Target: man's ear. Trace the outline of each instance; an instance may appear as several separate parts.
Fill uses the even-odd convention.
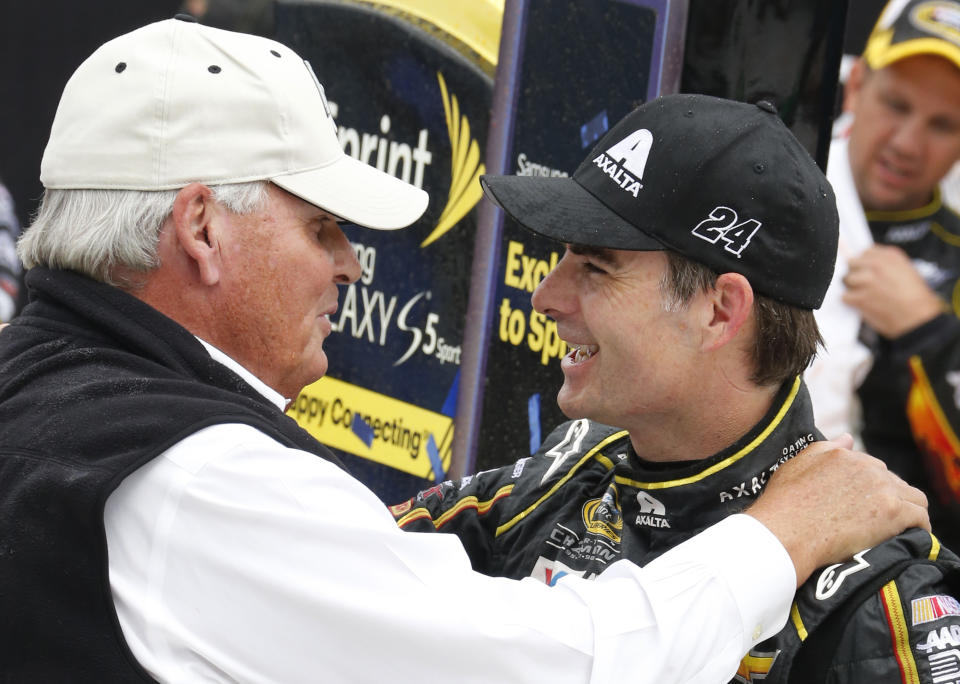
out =
[[[219,283],[221,272],[221,254],[217,205],[209,188],[199,183],[193,183],[181,189],[176,196],[171,216],[176,244],[191,262],[200,281],[205,285],[211,286]]]
[[[854,61],[847,78],[843,86],[843,97],[842,110],[845,112],[851,112],[855,108],[858,97],[862,88],[869,69],[862,57]]]
[[[712,317],[705,327],[703,343],[706,350],[718,349],[734,339],[749,318],[753,305],[754,297],[752,287],[743,275],[736,273],[726,273],[719,275],[713,289],[708,295],[712,308]]]

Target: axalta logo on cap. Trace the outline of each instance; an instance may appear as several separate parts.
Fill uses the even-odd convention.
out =
[[[636,198],[642,186],[641,181],[653,142],[652,133],[646,129],[639,129],[596,157],[593,162],[607,174],[623,190],[630,193]]]

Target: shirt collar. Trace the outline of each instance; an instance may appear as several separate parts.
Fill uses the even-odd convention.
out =
[[[224,365],[238,375],[259,393],[282,411],[284,411],[288,401],[278,392],[274,390],[225,353],[197,336],[198,341],[204,346],[212,358]]]

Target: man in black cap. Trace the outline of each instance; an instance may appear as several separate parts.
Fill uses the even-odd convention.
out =
[[[744,509],[760,494],[775,471],[819,437],[801,374],[815,353],[819,336],[813,314],[830,283],[837,241],[837,213],[830,184],[766,102],[751,105],[695,95],[677,95],[650,101],[624,118],[596,145],[571,178],[485,176],[484,191],[522,226],[567,245],[565,255],[532,295],[535,309],[553,318],[572,351],[560,362],[565,377],[557,402],[572,421],[556,428],[536,454],[513,465],[440,485],[392,509],[401,528],[454,532],[464,541],[476,569],[494,575],[537,578],[551,585],[568,574],[595,578],[620,557],[643,565],[703,529]],[[948,671],[960,674],[960,604],[950,582],[960,574],[960,561],[925,530],[914,528],[841,564],[821,569],[799,588],[788,627],[744,656],[735,682],[940,682]],[[728,554],[750,556],[756,552],[747,534]]]

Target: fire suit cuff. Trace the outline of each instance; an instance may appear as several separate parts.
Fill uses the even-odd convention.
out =
[[[951,313],[944,313],[923,324],[898,338],[889,341],[891,352],[899,357],[906,357],[921,353],[927,349],[941,347],[960,337],[960,320]]]

